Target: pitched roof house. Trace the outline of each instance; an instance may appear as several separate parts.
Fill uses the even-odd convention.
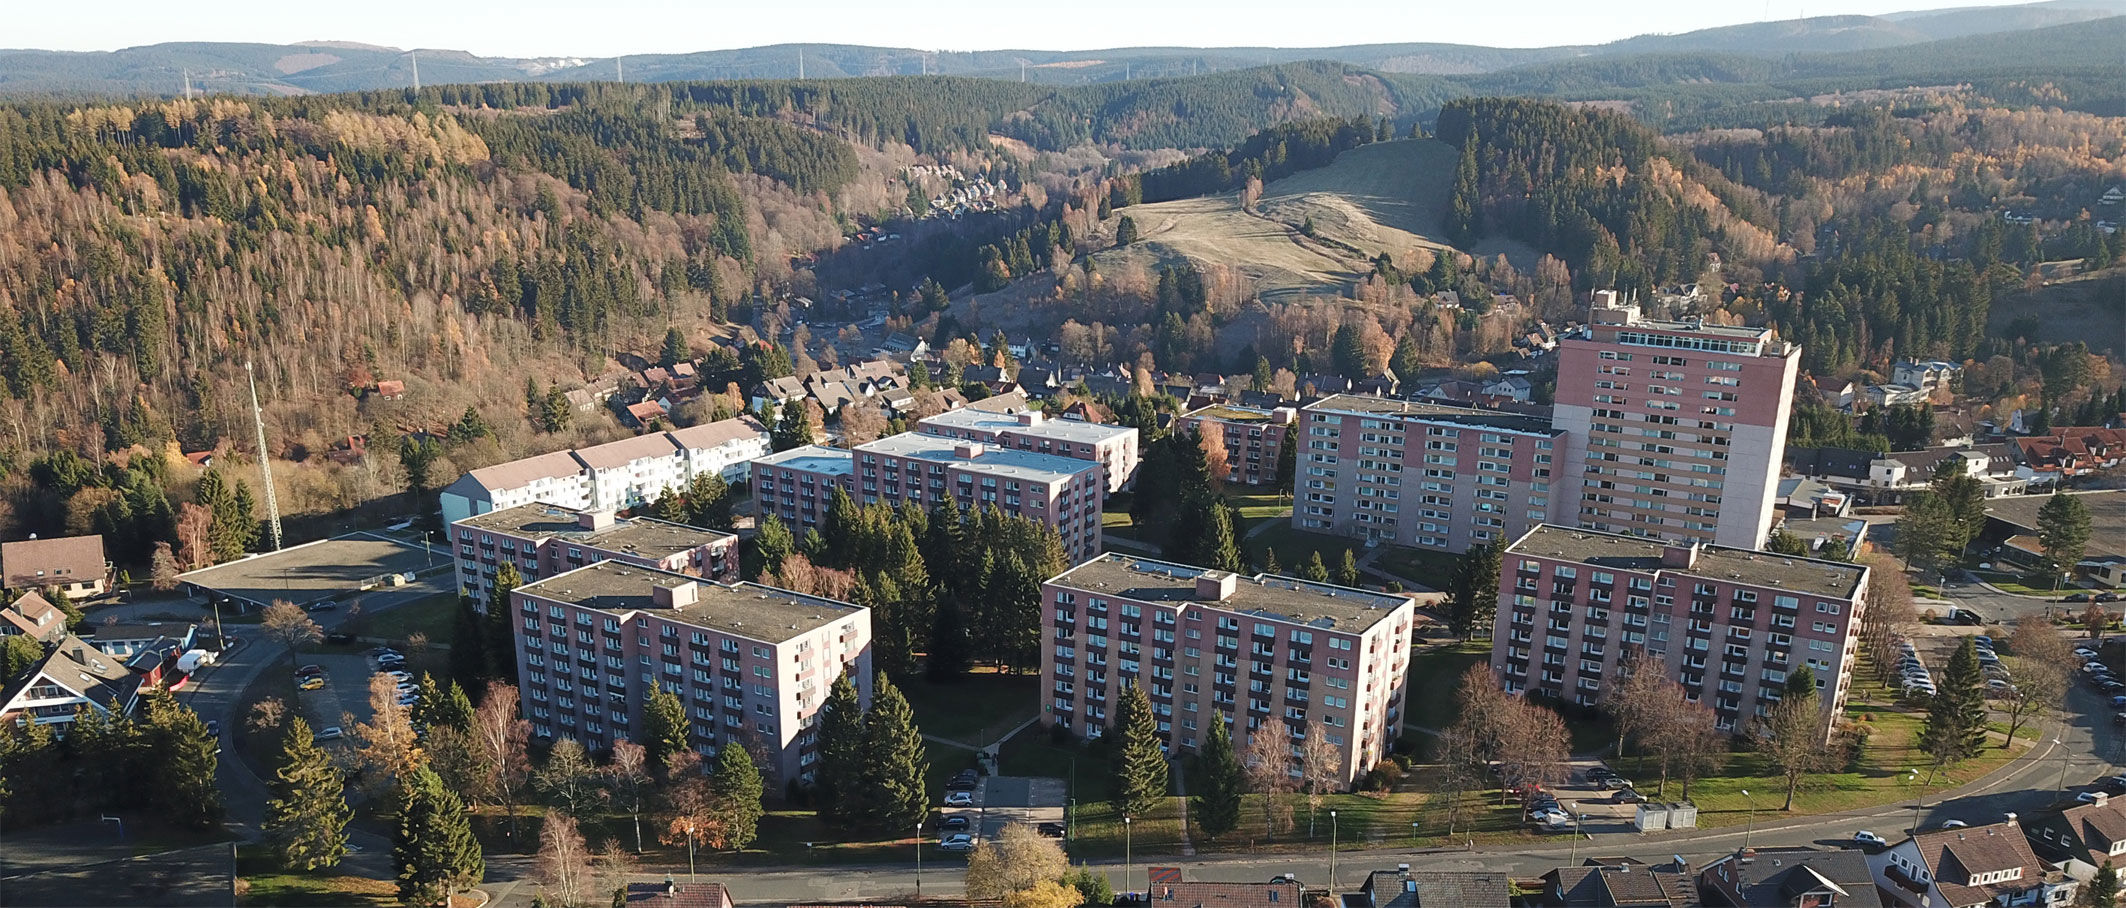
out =
[[[0,588],[19,589],[58,587],[68,596],[74,598],[100,596],[106,591],[110,568],[106,559],[102,535],[86,535],[0,543]]]
[[[697,883],[679,884],[669,878],[661,883],[628,883],[625,904],[631,908],[733,908],[733,902],[724,885],[713,883]]]
[[[78,708],[85,705],[103,712],[122,714],[130,710],[139,692],[141,677],[126,667],[124,658],[102,652],[87,641],[69,634],[62,637],[30,671],[0,687],[0,723],[24,719],[41,724],[71,724]]]
[[[1996,824],[1924,832],[1893,845],[1871,864],[1879,890],[1896,904],[1913,908],[1971,908],[1989,904],[2049,904],[2071,898],[2075,881],[2052,871],[2035,856],[2021,827],[2011,814],[2009,820]]]
[[[49,642],[65,635],[67,631],[65,614],[34,590],[22,594],[11,603],[0,608],[0,636],[24,635],[43,642]]]
[[[1865,855],[1854,850],[1822,850],[1805,847],[1758,848],[1747,855],[1731,854],[1707,865],[1697,876],[1700,891],[1706,895],[1706,904],[1754,908],[1880,908],[1882,903]]]

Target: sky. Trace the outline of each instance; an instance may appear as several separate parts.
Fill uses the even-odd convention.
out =
[[[575,0],[365,0],[359,3],[324,3],[317,0],[207,0],[191,3],[150,0],[100,0],[91,15],[69,3],[11,0],[0,31],[0,47],[100,51],[170,41],[239,41],[277,43],[335,39],[388,46],[460,49],[487,56],[605,56],[709,50],[795,42],[864,44],[938,50],[1026,49],[1069,50],[1148,45],[1301,47],[1417,41],[1520,47],[1599,43],[1650,33],[1673,33],[1744,22],[1842,14],[1874,14],[1937,6],[1925,0],[1782,0],[1714,2],[1703,0],[1516,0],[1472,3],[1465,0],[1224,0],[1075,0],[1071,2],[907,0]],[[1939,0],[1944,9],[1971,1]]]

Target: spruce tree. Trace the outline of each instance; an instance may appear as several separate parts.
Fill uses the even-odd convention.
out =
[[[514,564],[506,559],[498,567],[483,622],[486,632],[482,645],[488,660],[489,678],[507,683],[517,683],[517,647],[514,612],[510,602],[512,593],[522,582],[522,576]]]
[[[1302,577],[1306,580],[1325,584],[1330,578],[1330,573],[1318,550],[1311,551],[1309,560],[1302,570]]]
[[[762,806],[763,785],[761,776],[746,748],[737,741],[727,741],[719,750],[716,763],[707,782],[711,795],[711,812],[721,833],[724,847],[740,851],[749,846],[757,836],[759,822],[764,812]]]
[[[1151,704],[1145,692],[1133,682],[1123,690],[1109,734],[1116,735],[1111,768],[1110,799],[1118,811],[1127,816],[1143,816],[1159,805],[1168,792],[1168,770]]]
[[[1205,742],[1199,753],[1197,778],[1192,780],[1196,792],[1192,797],[1190,816],[1193,824],[1207,840],[1213,841],[1236,828],[1239,823],[1246,786],[1244,774],[1236,756],[1229,726],[1223,718],[1213,715]]]
[[[849,819],[851,799],[857,789],[865,757],[865,723],[861,703],[851,673],[845,672],[837,676],[821,709],[817,735],[820,759],[815,781],[814,800],[820,819],[845,822]]]
[[[401,904],[431,906],[478,881],[484,874],[484,860],[460,798],[445,787],[433,770],[418,764],[411,772],[401,777],[397,809],[398,825],[393,843],[392,862],[397,869],[397,892]]]
[[[1971,640],[1965,637],[1942,673],[1938,692],[1932,699],[1921,735],[1922,748],[1940,765],[1952,764],[1977,754],[1983,746],[1987,732],[1987,711],[1983,673]]]
[[[966,620],[956,599],[947,598],[937,602],[934,611],[935,616],[926,666],[926,675],[930,681],[949,683],[961,679],[971,667],[972,642],[969,637]]]
[[[689,749],[689,725],[684,706],[677,696],[659,684],[650,691],[644,705],[644,739],[641,743],[645,748],[647,765],[660,772],[671,755]]]
[[[482,690],[491,664],[486,651],[487,631],[475,597],[461,595],[458,600],[447,657],[448,672],[453,681],[472,690]]]
[[[2047,499],[2037,514],[2039,537],[2048,566],[2055,575],[2072,571],[2083,555],[2090,536],[2091,520],[2088,509],[2079,496],[2056,492]]]
[[[284,869],[306,871],[336,866],[344,855],[347,838],[344,830],[350,814],[345,798],[344,779],[328,754],[315,743],[310,725],[302,717],[294,717],[286,727],[280,763],[269,785],[272,795],[266,806],[264,833]]]
[[[659,362],[661,366],[668,369],[678,363],[691,360],[691,351],[684,334],[678,327],[671,327],[666,333]]]
[[[1361,579],[1360,571],[1355,552],[1348,547],[1343,554],[1342,562],[1336,573],[1336,582],[1340,585],[1350,587],[1357,587]]]
[[[1283,569],[1278,559],[1274,546],[1265,547],[1265,553],[1262,568],[1263,573],[1275,575],[1283,575]]]
[[[784,559],[796,550],[796,542],[786,524],[770,514],[760,519],[755,534],[741,550],[741,572],[748,580],[756,580],[762,576],[779,570]]]
[[[853,802],[861,806],[861,826],[878,833],[910,828],[929,811],[929,800],[925,787],[928,770],[926,750],[907,700],[882,672],[875,680],[872,706],[865,720],[864,763]]]
[[[173,824],[198,829],[213,828],[223,819],[224,810],[220,788],[215,784],[219,746],[215,738],[206,734],[205,723],[189,708],[178,703],[168,692],[152,690],[145,698],[145,718],[139,739],[144,753],[151,754],[144,784],[149,801]]]
[[[1239,572],[1246,571],[1245,559],[1237,545],[1231,511],[1222,500],[1213,499],[1208,505],[1205,517],[1205,530],[1200,542],[1201,562],[1202,566],[1220,570]]]
[[[2117,905],[2120,888],[2118,876],[2110,860],[2106,860],[2096,874],[2078,889],[2073,904],[2077,908],[2113,908]]]

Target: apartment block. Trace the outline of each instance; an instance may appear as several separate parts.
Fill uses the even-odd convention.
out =
[[[1037,409],[1011,413],[996,413],[969,406],[928,417],[918,422],[917,433],[951,439],[974,441],[1011,449],[1100,462],[1105,470],[1106,491],[1110,494],[1129,488],[1133,483],[1140,460],[1140,433],[1136,428],[1070,419],[1050,419]]]
[[[494,575],[502,563],[513,563],[526,583],[606,560],[610,560],[721,581],[735,579],[739,570],[736,535],[648,518],[617,518],[609,511],[585,511],[534,502],[465,518],[450,527],[460,592],[484,600],[492,594]]]
[[[1642,652],[1682,685],[1687,697],[1713,707],[1722,728],[1740,732],[1777,702],[1789,674],[1804,666],[1812,669],[1827,713],[1842,710],[1852,678],[1868,572],[1867,566],[1693,543],[1671,543],[1635,536],[1546,525],[1535,528],[1509,546],[1504,556],[1491,664],[1507,689],[1591,706],[1616,679],[1625,653]]]
[[[1348,394],[1331,396],[1302,409],[1295,427],[1300,445],[1295,460],[1294,527],[1382,542],[1452,552],[1517,537],[1571,505],[1556,499],[1554,463],[1564,433],[1542,418],[1509,413]]]
[[[1233,722],[1236,746],[1244,747],[1252,734],[1275,734],[1288,739],[1294,752],[1315,722],[1339,753],[1339,777],[1354,781],[1384,757],[1399,731],[1416,605],[1410,598],[1271,575],[1245,576],[1109,552],[1070,569],[1044,582],[1043,722],[1089,738],[1106,732],[1113,708],[1129,684],[1146,690],[1169,748],[1195,748],[1214,720]]]
[[[1227,475],[1222,477],[1227,484],[1252,487],[1273,485],[1277,482],[1280,453],[1298,417],[1298,410],[1288,407],[1267,409],[1226,404],[1199,408],[1175,419],[1175,430],[1219,434],[1227,453]]]
[[[1589,529],[1748,549],[1760,548],[1771,528],[1800,349],[1774,338],[1770,329],[1648,319],[1615,291],[1597,291],[1588,324],[1561,338],[1553,425],[1565,433],[1564,475],[1576,478],[1578,498],[1571,521]]]
[[[871,695],[871,611],[852,604],[752,583],[723,584],[609,559],[521,586],[512,593],[523,713],[538,737],[573,737],[595,751],[620,739],[643,740],[643,705],[655,685],[679,695],[690,719],[690,742],[705,756],[730,743],[747,747],[774,784],[810,780],[817,761],[816,717],[835,678],[849,671],[865,703]]]
[[[673,431],[653,433],[581,449],[548,453],[474,470],[444,488],[439,497],[444,520],[452,524],[467,517],[535,502],[588,510],[622,510],[646,505],[669,491],[682,489],[698,476],[715,475],[733,483],[748,476],[747,462],[770,451],[769,430],[751,416],[745,416]]]
[[[927,510],[952,494],[964,510],[994,506],[1006,514],[1029,518],[1056,529],[1072,562],[1099,552],[1102,505],[1106,489],[1102,462],[1012,449],[912,432],[885,438],[846,450],[809,446],[769,455],[753,462],[753,491],[757,516],[776,516],[799,534],[823,521],[835,486],[847,489],[858,502],[912,503]]]

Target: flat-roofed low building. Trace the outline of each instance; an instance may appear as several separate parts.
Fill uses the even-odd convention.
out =
[[[1171,748],[1195,749],[1213,721],[1235,721],[1234,738],[1240,747],[1254,734],[1269,733],[1286,738],[1295,753],[1309,729],[1318,726],[1338,752],[1337,777],[1348,782],[1369,771],[1399,734],[1415,605],[1408,597],[1270,575],[1253,577],[1108,552],[1049,579],[1043,585],[1044,639],[1042,678],[1045,723],[1088,738],[1104,733],[1111,719],[1109,710],[1132,683],[1148,693],[1160,730]]]
[[[585,511],[537,502],[468,517],[453,524],[451,531],[459,591],[484,601],[492,592],[495,574],[503,562],[514,563],[523,582],[529,582],[604,560],[613,560],[716,580],[735,579],[738,571],[736,535],[648,518],[618,518],[608,511]]]
[[[1616,678],[1626,653],[1642,652],[1682,685],[1686,697],[1712,707],[1721,728],[1740,732],[1777,702],[1789,675],[1803,666],[1812,668],[1826,712],[1834,717],[1843,707],[1852,677],[1869,568],[1864,565],[1546,525],[1535,528],[1509,546],[1503,558],[1491,665],[1508,689],[1593,706]]]
[[[815,719],[835,678],[849,671],[865,704],[871,692],[871,615],[865,607],[753,583],[723,584],[609,559],[525,585],[512,592],[522,711],[538,737],[574,737],[595,751],[620,739],[643,740],[643,706],[655,684],[680,696],[690,720],[690,743],[704,755],[733,742],[748,748],[774,784],[810,781],[818,756]]]
[[[1216,404],[1192,411],[1176,418],[1175,431],[1195,430],[1201,433],[1218,432],[1227,454],[1227,475],[1222,479],[1230,484],[1253,486],[1274,485],[1279,480],[1278,462],[1298,412],[1295,408],[1281,407],[1267,409],[1229,404]]]
[[[1023,451],[1100,462],[1104,468],[1107,493],[1119,492],[1132,486],[1140,459],[1140,432],[1134,427],[1069,419],[1048,419],[1039,408],[1006,413],[993,412],[983,408],[969,407],[947,411],[919,421],[916,431],[927,435],[980,442]]]

